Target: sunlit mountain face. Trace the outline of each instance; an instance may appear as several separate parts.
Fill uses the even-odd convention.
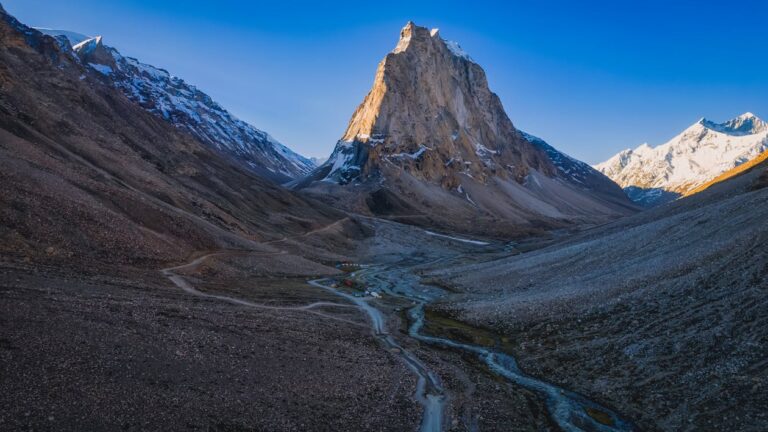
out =
[[[661,204],[688,194],[700,186],[735,167],[754,159],[768,148],[768,125],[752,113],[746,113],[724,123],[716,123],[706,119],[700,120],[666,143],[656,147],[644,144],[634,149],[627,149],[595,167],[625,189],[632,200],[644,206],[652,206]]]

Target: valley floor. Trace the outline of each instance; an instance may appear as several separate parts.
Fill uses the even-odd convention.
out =
[[[578,299],[578,311],[559,316],[523,313],[533,307],[557,309],[562,293],[551,292],[538,299],[527,289],[510,286],[532,276],[517,269],[517,262],[551,256],[570,266],[583,254],[563,258],[578,243],[605,236],[588,233],[508,244],[461,241],[461,236],[446,237],[390,222],[371,219],[363,221],[376,234],[351,245],[335,232],[341,222],[296,238],[272,241],[257,251],[202,252],[170,270],[121,271],[110,277],[6,261],[0,267],[0,405],[0,430],[334,430],[426,430],[419,380],[405,358],[412,354],[437,381],[443,405],[440,430],[513,430],[526,431],[561,430],[568,421],[580,430],[763,430],[766,423],[765,334],[765,231],[757,231],[751,247],[732,257],[732,267],[715,273],[722,279],[700,279],[700,290],[680,289],[674,274],[659,281],[661,288],[628,295],[624,290],[589,291],[594,298],[604,295],[617,301],[602,303]],[[421,334],[516,357],[523,377],[560,386],[553,395],[528,382],[506,378],[475,353],[413,337],[414,310],[424,298],[426,313]],[[384,330],[372,331],[370,318],[339,292],[363,300],[384,315]],[[346,258],[318,247],[336,242],[364,267],[350,266],[346,275],[331,265]],[[555,395],[575,398],[570,412],[554,414],[552,402]],[[559,267],[552,263],[525,271],[553,272]],[[756,209],[766,196],[751,194]],[[498,274],[505,281],[474,279]],[[727,275],[745,275],[739,286]],[[320,277],[327,289],[307,283]],[[398,347],[384,343],[391,336]]]
[[[370,334],[363,318],[347,305],[319,307],[313,310],[327,316],[299,311],[256,309],[190,295],[169,284],[167,279],[149,273],[138,279],[84,278],[29,269],[5,267],[0,274],[2,289],[0,363],[2,367],[0,430],[355,430],[412,429],[420,414],[410,399],[415,381],[404,365],[383,354]],[[246,300],[273,305],[302,305],[320,301],[337,302],[332,296],[308,286],[303,279],[258,279],[222,287],[207,283],[203,289],[230,294],[234,292]]]
[[[768,429],[768,318],[768,189],[743,192],[758,172],[680,202],[574,236],[552,246],[524,254],[463,266],[435,269],[427,275],[464,294],[440,307],[457,319],[494,330],[508,336],[523,369],[596,398],[618,409],[644,430],[709,431],[762,431]]]
[[[313,277],[326,277],[338,272],[327,267],[330,256],[316,256],[317,264],[287,252],[305,240],[309,255],[313,238],[274,241],[262,251],[224,251],[189,259],[192,264],[165,271],[120,270],[120,276],[87,275],[75,271],[8,261],[0,265],[0,327],[4,328],[0,346],[0,404],[5,407],[0,415],[0,430],[197,430],[418,430],[423,419],[419,403],[416,378],[396,349],[388,350],[371,331],[367,316],[347,300],[306,282]],[[440,377],[448,401],[443,420],[444,430],[555,430],[539,396],[501,380],[463,353],[423,346],[405,335],[407,301],[388,298],[373,302],[385,313],[387,331]],[[360,253],[388,263],[405,257],[420,261],[456,255],[472,246],[427,234],[419,229],[388,224]],[[406,247],[415,234],[426,240],[417,247]],[[176,276],[188,285],[184,290],[168,277]]]

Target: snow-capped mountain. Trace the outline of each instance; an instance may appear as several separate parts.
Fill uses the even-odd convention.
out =
[[[328,158],[326,157],[310,157],[309,160],[314,164],[317,166],[319,166],[326,162]]]
[[[408,23],[401,31],[397,46],[380,62],[371,90],[353,114],[347,128],[328,160],[296,186],[315,190],[325,198],[336,195],[339,205],[359,206],[351,210],[403,216],[408,221],[427,218],[455,229],[472,228],[478,217],[493,219],[496,225],[562,225],[576,221],[603,220],[632,212],[634,208],[618,186],[594,169],[561,153],[541,140],[518,131],[506,114],[499,98],[490,90],[484,70],[457,43],[444,40],[439,32]]]
[[[597,182],[605,182],[605,176],[597,171],[587,163],[580,161],[559,151],[546,142],[542,139],[524,132],[520,131],[524,138],[529,142],[546,153],[551,161],[557,169],[559,175],[571,181],[585,186]]]
[[[594,165],[597,169],[623,187],[633,201],[646,206],[651,206],[674,200],[725,172],[756,157],[768,148],[768,124],[753,114],[748,112],[724,123],[715,123],[703,118],[666,143],[655,147],[644,144],[634,149],[626,149],[601,164]]]
[[[58,38],[62,37],[73,46],[78,44],[86,40],[91,38],[91,37],[78,33],[65,30],[61,30],[44,28],[34,28],[42,33],[58,39]]]
[[[280,183],[305,175],[316,167],[312,161],[295,153],[266,133],[238,119],[194,86],[162,69],[141,62],[134,58],[123,56],[115,49],[103,44],[101,37],[90,37],[72,32],[47,29],[37,29],[55,38],[63,48],[74,54],[76,58],[100,76],[102,80],[119,89],[130,99],[144,108],[180,128],[184,129],[206,144],[223,153],[231,156],[255,172]]]

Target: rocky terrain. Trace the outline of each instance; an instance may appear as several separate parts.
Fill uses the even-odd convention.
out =
[[[345,304],[309,313],[276,309],[253,310],[189,295],[175,286],[159,269],[190,260],[200,251],[234,249],[245,256],[242,265],[210,263],[200,269],[206,282],[200,289],[216,289],[218,280],[256,302],[297,304],[331,300],[326,292],[306,286],[305,276],[338,274],[331,262],[350,259],[351,243],[368,237],[371,232],[346,215],[288,192],[215,152],[189,134],[142,109],[62,50],[58,41],[27,27],[0,9],[0,321],[0,404],[0,430],[164,429],[261,430],[324,430],[407,429],[418,422],[417,406],[410,401],[414,379],[404,365],[384,355],[356,312]],[[243,267],[249,276],[238,285],[226,279]],[[376,415],[361,416],[350,407]],[[355,386],[343,384],[358,376]]]
[[[768,377],[764,371],[766,340],[768,253],[765,246],[768,235],[764,221],[768,214],[768,193],[762,180],[767,166],[764,161],[751,170],[714,185],[696,195],[581,234],[535,252],[432,272],[430,276],[462,293],[442,307],[458,319],[491,328],[512,339],[521,367],[539,376],[550,376],[557,382],[596,397],[634,419],[642,430],[762,430],[766,424]]]
[[[366,328],[364,319],[347,306],[323,308],[328,317],[306,312],[262,309],[256,310],[192,296],[173,288],[156,272],[144,274],[141,278],[87,277],[33,267],[8,268],[5,264],[0,270],[0,328],[1,403],[0,430],[308,430],[413,430],[419,421],[418,407],[410,399],[415,381],[405,366],[383,353]],[[262,277],[226,287],[250,293],[243,297],[270,303],[309,304],[320,300],[335,301],[330,295],[307,286],[303,279],[269,278]],[[213,289],[219,286],[214,275],[206,276]]]
[[[346,215],[290,193],[218,154],[187,133],[144,110],[99,78],[99,74],[71,57],[58,41],[21,24],[3,12],[0,31],[0,194],[2,219],[0,252],[5,259],[94,268],[99,264],[147,266],[184,259],[193,251],[226,248],[252,248],[255,241],[272,240],[326,226]]]
[[[735,167],[753,159],[768,149],[768,124],[763,121],[752,113],[746,113],[724,123],[716,123],[703,118],[666,143],[653,148],[645,144],[634,149],[627,149],[594,167],[623,187],[631,199],[640,205],[647,206],[659,205],[689,194],[702,185]]]
[[[232,135],[212,135],[183,112],[194,101],[199,116],[222,114],[216,123],[238,124],[194,89],[159,70],[120,55],[98,38],[26,27],[0,8],[0,407],[0,430],[437,431],[763,431],[768,423],[766,352],[768,253],[768,164],[765,153],[697,187],[685,198],[638,213],[616,185],[598,171],[513,126],[488,86],[482,69],[455,44],[426,29],[407,24],[396,48],[380,65],[375,83],[330,159],[309,176],[291,183],[299,192],[280,187],[267,166],[211,144]],[[706,125],[707,129],[749,138],[757,122]],[[181,105],[164,105],[183,93]]]
[[[307,178],[296,183],[297,187],[336,206],[405,222],[489,235],[517,235],[579,223],[601,222],[634,212],[633,206],[615,184],[592,168],[561,153],[540,139],[518,131],[507,116],[498,97],[490,91],[483,69],[453,42],[443,40],[438,32],[409,23],[402,29],[397,47],[379,64],[372,88],[352,117],[346,131],[328,160]],[[479,219],[484,223],[469,223]]]
[[[134,58],[121,55],[117,49],[105,45],[101,36],[90,37],[67,31],[41,29],[40,31],[55,38],[63,53],[70,53],[73,59],[84,66],[84,72],[119,90],[128,98],[146,110],[190,134],[211,148],[229,157],[246,168],[264,177],[280,183],[305,175],[316,166],[312,161],[295,153],[266,133],[237,118],[196,87],[162,69],[141,62]]]

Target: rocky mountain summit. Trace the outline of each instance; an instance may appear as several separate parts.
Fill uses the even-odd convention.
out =
[[[375,214],[406,215],[413,221],[413,215],[453,215],[472,218],[478,215],[505,223],[520,225],[542,222],[552,225],[575,220],[596,220],[617,216],[630,211],[631,205],[616,185],[594,169],[559,152],[542,140],[518,131],[505,113],[499,97],[490,90],[484,70],[456,43],[444,40],[437,29],[432,30],[409,23],[401,31],[397,46],[379,64],[372,89],[354,113],[345,132],[328,160],[298,186],[312,186],[323,194],[344,195],[346,204],[363,202],[362,206]],[[347,191],[339,192],[326,184],[342,185]],[[347,195],[359,196],[364,195],[363,201]]]
[[[237,161],[256,173],[281,183],[306,174],[316,166],[312,161],[295,153],[266,133],[237,118],[218,104],[209,96],[180,78],[173,76],[167,71],[141,62],[134,58],[123,56],[115,49],[104,44],[101,36],[91,37],[61,30],[37,29],[45,34],[54,37],[64,51],[70,53],[103,81],[120,90],[131,100],[147,110],[191,134],[205,144]]]
[[[402,29],[397,47],[380,63],[373,87],[356,111],[328,163],[330,170],[325,177],[342,183],[364,179],[381,171],[383,165],[396,165],[420,179],[438,183],[447,188],[459,187],[462,177],[470,177],[486,183],[493,176],[521,181],[529,174],[530,169],[536,169],[547,175],[555,174],[554,166],[519,133],[505,114],[499,98],[489,90],[484,70],[453,44],[446,43],[436,30],[431,30],[409,23]]]
[[[612,179],[626,190],[632,200],[644,206],[652,206],[664,203],[685,195],[729,170],[753,159],[768,149],[768,124],[753,114],[748,112],[723,123],[716,123],[703,118],[666,143],[656,147],[644,144],[634,149],[626,149],[606,161],[594,167]]]

